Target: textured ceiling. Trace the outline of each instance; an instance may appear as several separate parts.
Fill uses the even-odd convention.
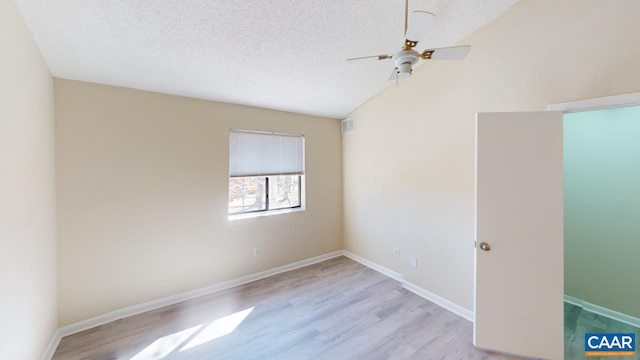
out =
[[[337,118],[341,118],[391,84],[388,80],[392,67],[390,60],[367,60],[346,63],[345,58],[398,52],[403,44],[404,0],[319,0],[315,1],[283,0],[15,0],[33,34],[46,62],[56,77],[120,86],[192,97]],[[491,21],[514,5],[519,0],[410,0],[410,10],[425,10],[435,14],[436,18],[424,41],[416,49],[450,46]]]

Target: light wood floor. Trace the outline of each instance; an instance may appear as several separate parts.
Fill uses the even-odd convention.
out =
[[[368,359],[515,359],[508,356],[477,350],[472,344],[472,323],[402,288],[398,282],[344,257],[340,257],[210,295],[116,321],[73,335],[63,338],[54,356],[54,360],[71,359],[198,359]],[[219,325],[232,314],[231,319],[241,323],[228,335]]]

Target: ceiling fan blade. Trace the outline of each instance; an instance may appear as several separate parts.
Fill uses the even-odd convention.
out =
[[[470,52],[471,46],[459,46],[442,48],[430,49],[425,50],[420,56],[422,59],[443,60],[463,60],[467,55]]]
[[[386,55],[379,55],[367,56],[363,57],[351,58],[347,59],[347,61],[359,60],[363,59],[374,58],[378,58],[378,60],[380,60],[389,59],[393,57],[390,55]]]
[[[428,29],[432,23],[436,15],[425,11],[412,11],[411,16],[405,35],[406,42],[416,43],[423,40],[427,33]]]

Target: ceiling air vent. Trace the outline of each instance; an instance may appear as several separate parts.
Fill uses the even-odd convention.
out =
[[[355,132],[355,119],[354,117],[342,120],[342,134],[356,133]]]

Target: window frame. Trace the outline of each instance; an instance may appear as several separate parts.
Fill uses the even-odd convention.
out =
[[[237,132],[241,132],[263,134],[271,134],[275,136],[289,136],[302,138],[302,171],[298,173],[274,173],[251,175],[239,175],[233,176],[229,173],[229,188],[231,179],[246,178],[251,178],[264,179],[265,193],[265,205],[264,209],[249,210],[231,213],[228,205],[227,210],[228,219],[232,220],[257,217],[274,215],[302,211],[306,211],[306,184],[304,167],[306,162],[306,140],[304,135],[291,134],[259,131],[231,129],[229,133]],[[280,176],[297,176],[298,180],[298,192],[299,204],[294,206],[274,209],[270,208],[270,188],[269,177],[275,178]],[[230,167],[231,165],[231,153],[230,155]],[[229,194],[228,200],[231,199]]]

